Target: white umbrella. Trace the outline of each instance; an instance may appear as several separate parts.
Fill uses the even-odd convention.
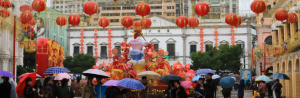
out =
[[[149,79],[157,79],[161,77],[158,73],[151,71],[146,71],[139,73],[137,76],[137,77],[142,78],[144,76],[146,76],[148,80]]]
[[[218,75],[214,75],[213,74],[212,79],[217,79],[221,77]]]
[[[102,78],[110,78],[110,76],[108,74],[101,70],[95,69],[89,69],[85,71],[84,70],[83,75],[88,76],[94,76]]]

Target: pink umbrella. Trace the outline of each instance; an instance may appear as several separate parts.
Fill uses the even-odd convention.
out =
[[[54,80],[61,80],[65,78],[67,79],[71,79],[71,76],[69,74],[65,73],[60,73],[56,76],[55,76]]]
[[[28,74],[32,74],[30,73],[25,73],[21,75],[18,77],[20,79],[26,75]],[[37,78],[42,78],[40,75],[36,74]]]
[[[192,82],[190,81],[185,81],[181,83],[181,86],[186,89],[187,89],[192,86]]]

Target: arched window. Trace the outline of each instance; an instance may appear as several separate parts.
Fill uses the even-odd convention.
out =
[[[268,45],[272,45],[272,36],[270,36],[266,38],[264,42]]]

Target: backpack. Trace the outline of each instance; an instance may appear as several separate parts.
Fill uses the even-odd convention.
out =
[[[258,90],[259,92],[263,91],[263,86],[260,86]]]

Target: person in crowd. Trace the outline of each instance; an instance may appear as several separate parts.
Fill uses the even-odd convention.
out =
[[[34,93],[36,90],[36,89],[31,87],[32,83],[32,79],[30,78],[26,78],[26,85],[24,89],[24,98],[34,98]]]
[[[173,83],[176,89],[176,98],[187,98],[187,94],[184,88],[181,86],[179,81],[174,81]]]
[[[3,82],[4,83],[0,84],[0,94],[1,98],[10,98],[11,97],[10,92],[11,94],[11,84],[9,82],[9,77],[2,77]]]
[[[75,97],[81,97],[81,92],[80,91],[81,87],[80,78],[77,78],[77,79],[76,83],[72,83],[71,86],[75,92]]]
[[[279,79],[276,79],[275,84],[274,82],[273,89],[275,90],[275,94],[276,98],[280,98],[281,96],[282,91],[281,90],[283,86],[282,85],[279,81]]]
[[[247,80],[246,81],[246,89],[249,89],[251,84],[250,83],[250,79],[249,79]]]
[[[104,98],[116,98],[117,95],[121,95],[121,92],[119,88],[115,86],[110,86],[106,89]]]
[[[53,91],[54,98],[58,97],[58,92],[59,94],[58,89],[60,85],[59,81],[57,80],[53,80],[52,91],[53,89],[52,93]],[[53,79],[53,78],[52,77],[52,79]]]
[[[231,96],[231,94],[232,88],[222,88],[222,94],[224,98],[230,98]],[[208,98],[212,98],[214,97],[210,97]],[[206,97],[205,96],[205,98],[206,98]]]
[[[122,92],[123,98],[138,98],[137,96],[133,91],[132,93],[130,89],[123,89]],[[117,97],[118,97],[118,96],[117,95]]]
[[[18,98],[16,91],[16,84],[12,78],[10,78],[9,81],[10,85],[11,84],[10,97],[11,98]],[[1,93],[0,95],[1,97]],[[0,86],[0,88],[1,88],[1,87]]]
[[[58,92],[58,98],[74,98],[75,96],[75,95],[72,88],[68,86],[68,84],[69,80],[65,78],[61,81],[61,87],[59,87]]]
[[[36,80],[34,85],[33,88],[36,89],[36,90],[34,94],[34,98],[43,98],[42,92],[43,86],[42,88],[41,81],[40,80]]]
[[[93,82],[92,84],[93,77],[88,77],[88,81],[87,82],[82,89],[82,93],[81,98],[94,98],[93,93],[92,93],[95,88]]]
[[[273,82],[272,81],[266,84],[268,91],[268,97],[271,98],[273,97],[272,92],[272,88]]]
[[[175,87],[173,83],[173,81],[169,81],[168,86],[168,88],[164,91],[163,95],[164,93],[164,98],[176,98],[176,91]]]
[[[143,76],[142,79],[142,84],[144,85],[145,89],[141,90],[139,90],[138,95],[139,98],[147,98],[147,92],[150,88],[150,85],[149,84],[146,76]]]
[[[206,81],[204,81],[204,88],[206,92],[205,97],[206,98],[213,98],[214,96],[215,87],[214,89],[215,86],[213,79],[212,81],[212,76],[213,74],[212,73],[208,73],[206,76]]]
[[[44,80],[44,86],[43,84],[44,87],[42,91],[42,94],[44,98],[57,98],[54,96],[53,89],[53,79],[50,77],[46,77]]]
[[[104,95],[107,88],[107,86],[102,86],[103,84],[101,80],[103,80],[99,77],[95,78],[97,79],[97,83],[98,83],[95,87],[95,91],[94,89],[93,93],[96,94],[96,98],[104,98]]]
[[[260,94],[260,97],[263,98],[265,97],[266,87],[265,81],[261,81],[258,87],[258,90]]]
[[[241,79],[240,82],[237,87],[238,89],[238,98],[243,98],[244,94],[244,90],[246,86],[244,82],[244,79]]]
[[[199,78],[198,83],[194,89],[194,90],[196,94],[195,93],[195,98],[204,98],[205,95],[204,82],[205,79],[203,78]]]

